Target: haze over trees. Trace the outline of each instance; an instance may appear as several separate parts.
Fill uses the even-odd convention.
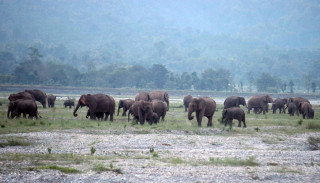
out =
[[[296,0],[288,1],[264,0],[260,1],[248,0],[241,1],[225,0],[218,1],[168,0],[161,1],[153,0],[119,0],[97,1],[84,0],[76,1],[50,0],[24,1],[13,0],[0,2],[0,83],[39,84],[48,84],[80,86],[122,87],[184,89],[193,89],[224,91],[241,91],[240,84],[247,91],[289,92],[297,89],[311,92],[316,91],[320,85],[320,33],[320,2],[315,0],[302,1]]]

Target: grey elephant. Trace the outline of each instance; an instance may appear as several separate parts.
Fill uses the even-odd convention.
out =
[[[183,101],[185,109],[185,111],[186,113],[189,105],[189,104],[193,98],[191,95],[188,95],[184,97]]]
[[[160,119],[160,116],[163,122],[166,115],[167,110],[167,106],[166,103],[165,103],[162,101],[155,99],[157,100],[152,100],[152,106],[153,112],[155,112],[158,116]]]
[[[212,126],[212,120],[214,113],[216,109],[216,102],[212,99],[208,97],[201,97],[199,98],[193,98],[191,102],[189,103],[188,112],[188,119],[191,120],[194,118],[192,115],[193,112],[195,112],[197,121],[199,128],[201,125],[201,124],[203,116],[207,117],[208,119],[207,127]]]
[[[243,128],[246,128],[245,118],[245,114],[244,110],[238,107],[233,107],[225,109],[222,112],[222,121],[224,121],[226,127],[228,123],[232,128],[232,121],[233,119],[237,119],[239,123],[238,122],[238,127],[241,127],[241,122],[243,122]]]
[[[284,113],[286,113],[286,108],[285,104],[286,105],[288,101],[288,99],[284,98],[282,99],[278,98],[273,101],[271,109],[272,109],[273,113],[274,114],[275,114],[277,109],[279,109],[279,114]]]
[[[102,121],[104,117],[104,113],[102,112],[96,112],[95,115],[97,119]],[[91,113],[89,108],[86,115],[86,118],[90,117],[90,115]]]
[[[73,105],[74,108],[74,101],[69,99],[65,101],[64,100],[64,105],[66,109],[67,105],[70,109]]]
[[[135,97],[135,101],[150,101],[150,97],[148,92],[142,91],[140,92],[138,92]]]
[[[307,119],[313,119],[314,117],[314,109],[313,111],[312,106],[311,104],[307,102],[302,102],[304,103],[300,103],[300,107],[299,107],[301,110],[303,117],[304,120],[307,116]]]
[[[122,116],[126,116],[127,109],[128,111],[133,104],[134,102],[134,100],[130,99],[125,99],[123,100],[119,100],[118,109],[117,116],[119,116],[119,111],[122,107],[123,109],[123,111]]]
[[[26,118],[27,116],[25,115],[29,115],[28,118],[32,119],[32,118],[36,117],[34,118],[38,119],[38,116],[37,105],[34,100],[30,99],[18,99],[18,100],[10,102],[8,106],[8,108],[7,117],[12,119],[16,117],[19,118],[22,113],[24,118]]]
[[[150,99],[151,100],[157,99],[162,101],[166,103],[167,105],[167,112],[169,109],[169,96],[168,92],[164,91],[153,91],[149,93]]]
[[[296,104],[298,110],[296,110],[296,113],[298,117],[300,113],[301,114],[302,114],[301,107],[300,103],[301,104],[304,102],[310,103],[309,100],[306,99],[302,97],[293,97],[295,98],[290,98],[288,99],[288,103],[291,102],[295,103],[295,106]]]
[[[55,104],[56,96],[55,96],[51,94],[47,96],[48,103],[48,107],[51,108],[53,108]]]
[[[132,114],[134,119],[138,122],[139,121],[142,126],[147,120],[151,125],[153,123],[152,118],[153,120],[153,115],[152,104],[151,102],[143,101],[135,101],[133,105],[130,108],[128,114],[128,121],[130,121],[130,115]]]
[[[239,107],[241,105],[246,106],[246,101],[244,97],[235,96],[231,96],[227,98],[226,98],[224,102],[224,109],[230,108],[233,107]]]
[[[268,95],[263,95],[261,96],[254,96],[250,97],[250,99],[248,101],[248,114],[250,114],[250,110],[254,108],[255,110],[255,108],[259,109],[260,108],[264,115],[266,112],[268,107],[268,103],[272,103],[273,101],[273,99]]]
[[[295,113],[298,113],[298,109],[295,103],[293,102],[289,102],[287,105],[288,110],[288,114],[291,116],[294,116]]]
[[[47,97],[46,93],[41,90],[37,89],[32,89],[34,90],[25,90],[25,92],[27,92],[31,94],[34,98],[35,100],[40,102],[42,104],[43,108],[46,108],[46,101]]]
[[[113,121],[113,117],[115,110],[115,100],[111,96],[103,94],[98,94],[90,95],[92,94],[88,94],[86,95],[82,95],[78,101],[78,103],[75,109],[74,110],[73,114],[76,118],[77,114],[77,110],[81,107],[87,106],[90,110],[90,119],[96,119],[96,117],[95,113],[97,112],[101,112],[105,113],[105,119],[103,120],[107,120],[109,115],[110,115],[110,121]]]

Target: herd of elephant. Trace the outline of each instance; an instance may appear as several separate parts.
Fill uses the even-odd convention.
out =
[[[314,111],[309,101],[305,98],[299,97],[284,99],[277,99],[273,100],[269,95],[251,96],[247,104],[244,97],[235,96],[231,96],[225,99],[224,104],[224,108],[222,112],[222,121],[226,124],[232,125],[232,120],[234,119],[238,120],[238,127],[241,127],[241,122],[243,123],[243,127],[246,128],[245,117],[245,111],[239,106],[242,105],[248,109],[248,114],[252,110],[256,113],[261,113],[265,114],[269,109],[268,104],[272,103],[272,109],[274,114],[279,108],[279,113],[286,113],[287,108],[290,116],[302,114],[304,118],[313,119],[314,115]],[[154,91],[150,92],[138,92],[135,97],[135,100],[129,99],[119,100],[117,116],[119,114],[119,110],[123,108],[122,116],[126,116],[128,110],[128,121],[130,121],[130,115],[132,115],[134,120],[142,125],[146,120],[149,124],[158,123],[160,119],[164,120],[166,113],[169,109],[169,96],[167,91]],[[34,118],[38,119],[39,114],[38,113],[36,101],[40,102],[45,109],[46,107],[46,99],[48,102],[48,106],[53,108],[57,96],[51,95],[47,96],[45,92],[37,89],[33,90],[27,90],[14,94],[12,94],[8,97],[9,101],[7,117],[10,118],[20,117],[23,113],[23,117]],[[81,95],[75,108],[73,114],[76,118],[79,107],[88,107],[86,118],[90,117],[91,120],[108,120],[110,115],[110,121],[113,121],[113,116],[115,113],[115,101],[113,97],[105,94],[88,94],[86,95]],[[201,97],[195,98],[190,95],[186,95],[183,100],[185,112],[188,112],[188,119],[191,120],[193,119],[192,113],[195,112],[198,126],[201,126],[202,118],[207,116],[208,120],[207,127],[212,126],[212,119],[216,109],[216,103],[211,97]],[[75,105],[73,100],[64,100],[64,106],[70,108]]]

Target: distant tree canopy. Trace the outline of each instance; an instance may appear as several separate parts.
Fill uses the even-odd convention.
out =
[[[166,89],[187,90],[191,89],[219,91],[236,91],[236,85],[230,70],[221,68],[207,68],[200,72],[182,72],[181,74],[172,72],[166,68],[164,64],[152,64],[149,68],[138,64],[131,65],[110,63],[98,69],[94,66],[97,64],[88,57],[81,58],[88,59],[87,65],[91,68],[85,72],[81,72],[76,68],[68,64],[51,61],[43,62],[44,57],[36,47],[30,47],[25,57],[18,59],[9,52],[0,52],[0,64],[8,66],[12,70],[11,74],[5,71],[1,71],[0,76],[0,83],[35,84],[73,86],[106,87],[115,88],[131,87],[145,89]],[[239,90],[243,92],[243,82],[248,87],[246,91],[252,91],[252,87],[255,86],[258,92],[287,92],[288,85],[291,93],[294,85],[292,80],[289,82],[272,75],[266,72],[264,72],[257,77],[254,76],[254,72],[246,72],[246,78],[241,83]],[[312,88],[312,92],[316,92],[317,82],[310,73],[303,76],[303,85],[308,92]],[[162,47],[164,45],[160,44],[156,46]]]

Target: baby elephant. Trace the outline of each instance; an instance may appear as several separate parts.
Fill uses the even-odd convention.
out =
[[[232,125],[232,121],[233,119],[237,119],[239,122],[238,127],[241,127],[241,120],[243,123],[243,127],[246,128],[245,117],[245,113],[242,108],[236,107],[231,107],[233,108],[228,108],[223,110],[222,115],[222,121],[224,121],[226,127],[228,123],[231,127]]]

